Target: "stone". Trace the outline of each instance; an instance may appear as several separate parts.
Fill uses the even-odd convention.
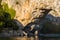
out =
[[[5,4],[5,3],[8,4],[8,7],[14,9],[16,12],[14,19],[18,21],[15,21],[19,27],[18,31],[16,31],[15,30],[13,32],[9,31],[9,33],[5,33],[5,35],[8,35],[8,36],[13,34],[13,36],[19,36],[19,35],[23,35],[23,33],[27,36],[28,34],[29,36],[33,35],[35,33],[37,35],[38,34],[38,35],[40,34],[40,31],[43,27],[43,23],[46,22],[46,20],[44,20],[44,18],[49,19],[50,21],[52,21],[53,24],[57,25],[60,24],[60,0],[2,0],[1,5],[4,6],[3,4]],[[45,12],[46,10],[42,10],[42,9],[48,9],[49,10],[49,9],[53,9],[51,10],[49,12],[47,11],[47,15],[46,12]],[[42,18],[42,21],[39,20]],[[36,23],[36,24],[33,24],[33,23]],[[22,30],[24,28],[24,31]],[[29,26],[27,27],[27,25]],[[27,28],[25,29],[25,27]],[[45,17],[43,18],[43,17]],[[31,23],[29,24],[29,23]],[[37,24],[39,24],[37,25]],[[2,34],[4,34],[2,33]],[[29,24],[29,25],[28,25]],[[30,24],[31,24],[31,25]],[[26,32],[25,32],[26,31]]]
[[[2,0],[2,4],[1,2],[2,6],[4,3],[8,4],[9,9],[10,8],[13,8],[16,12],[15,18],[14,19],[18,20],[20,23],[21,21],[21,23],[24,27],[28,24],[30,23],[35,21],[35,19],[33,18],[37,18],[45,14],[41,13],[42,12],[41,8],[47,9],[51,9],[53,10],[49,13],[53,16],[56,17],[60,17],[60,0]],[[53,18],[51,19],[55,19],[57,18]],[[34,20],[34,21],[33,21],[33,20]]]

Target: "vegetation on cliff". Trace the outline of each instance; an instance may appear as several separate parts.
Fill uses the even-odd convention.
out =
[[[11,7],[10,9],[6,3],[3,5],[3,10],[11,15],[11,19],[13,19],[15,16],[15,9],[14,11]]]
[[[6,3],[3,8],[2,4],[1,6],[1,0],[0,3],[0,31],[4,29],[4,28],[11,29],[17,29],[18,27],[14,21],[14,19],[13,19],[15,15],[15,11],[14,10],[10,8],[10,10],[7,5]]]

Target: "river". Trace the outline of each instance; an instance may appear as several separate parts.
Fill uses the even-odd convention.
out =
[[[22,37],[0,37],[0,40],[60,40],[60,38],[52,38],[44,37],[46,38],[36,37],[29,37],[26,36]]]

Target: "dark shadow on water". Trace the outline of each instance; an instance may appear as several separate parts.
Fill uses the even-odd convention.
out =
[[[23,36],[25,37],[4,37],[6,38],[2,37],[4,38],[0,37],[0,40],[60,40],[60,38],[56,38],[46,37],[29,37]]]
[[[7,37],[0,37],[0,40],[15,40],[13,38]]]

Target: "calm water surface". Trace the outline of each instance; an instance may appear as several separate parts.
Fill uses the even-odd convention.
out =
[[[60,40],[60,38],[47,38],[35,37],[29,37],[26,36],[22,37],[3,37],[5,38],[0,37],[0,40]]]

